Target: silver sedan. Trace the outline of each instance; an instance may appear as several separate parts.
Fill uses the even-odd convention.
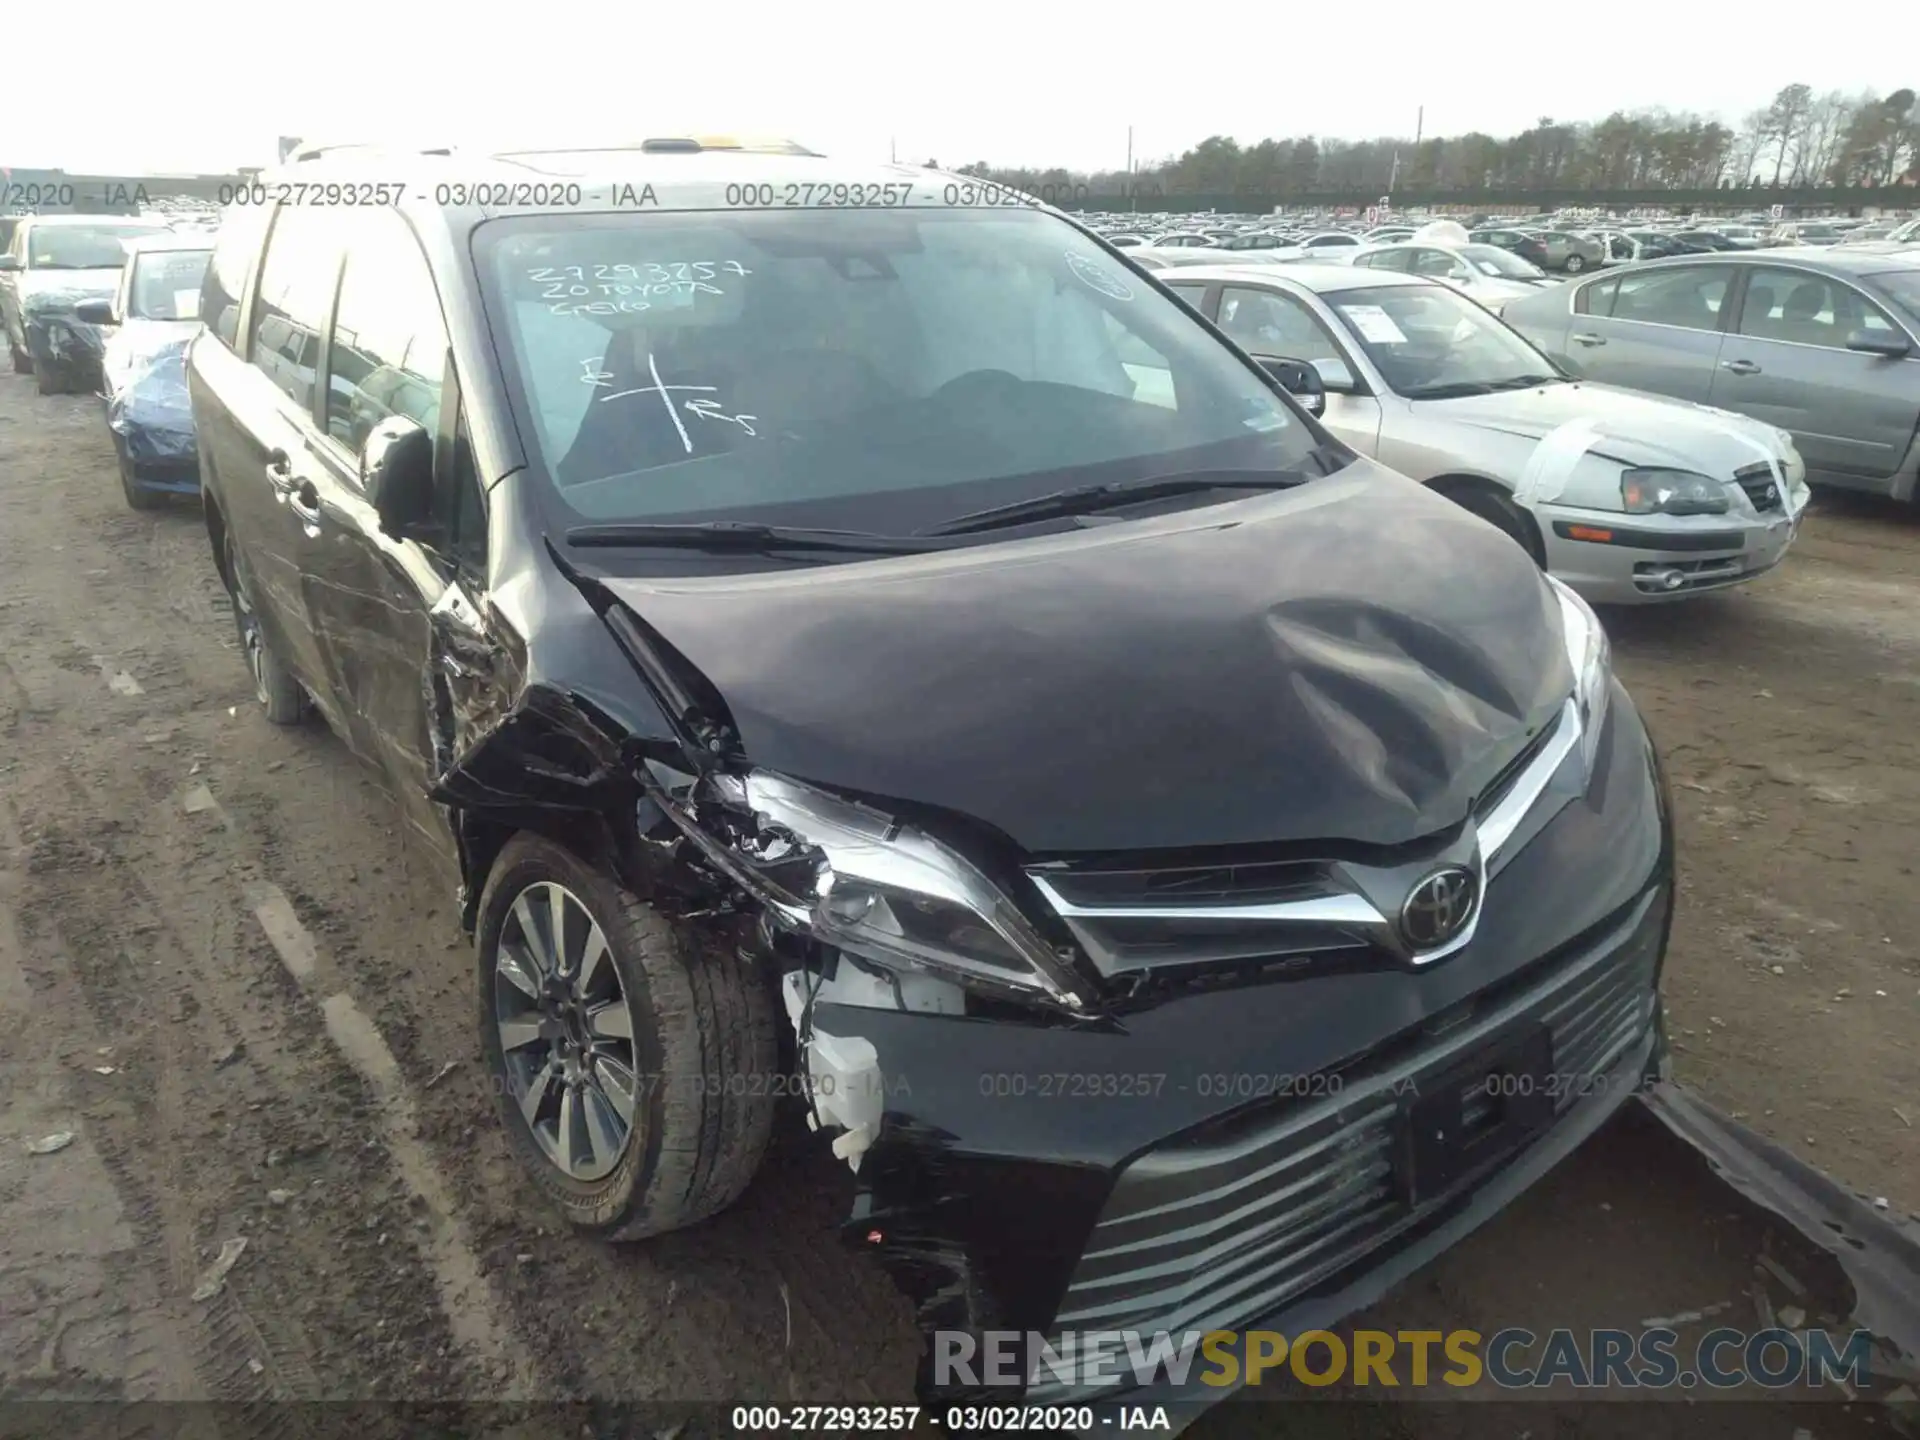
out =
[[[1159,277],[1248,352],[1278,374],[1318,376],[1303,394],[1331,431],[1352,448],[1440,491],[1513,536],[1548,570],[1593,602],[1634,603],[1677,598],[1746,581],[1779,564],[1794,539],[1809,494],[1800,457],[1786,431],[1729,414],[1572,378],[1487,310],[1448,287],[1415,276],[1347,266],[1264,266],[1190,266]]]
[[[1920,501],[1920,253],[1894,245],[1688,255],[1653,261],[1509,302],[1502,317],[1564,368],[1595,380],[1634,387],[1739,413],[1791,431],[1814,483]]]

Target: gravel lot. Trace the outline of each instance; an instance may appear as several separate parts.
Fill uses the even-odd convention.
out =
[[[471,956],[425,863],[408,854],[391,800],[324,730],[276,731],[257,714],[195,506],[138,514],[123,505],[97,401],[36,396],[28,379],[0,376],[0,1042],[0,1394],[249,1399],[438,1397],[910,1402],[915,1341],[904,1301],[834,1239],[845,1174],[798,1137],[786,1139],[739,1208],[697,1231],[617,1252],[568,1238],[520,1183],[493,1122],[476,1056]],[[1618,667],[1647,714],[1675,784],[1684,890],[1666,987],[1679,1076],[1853,1186],[1920,1210],[1920,887],[1920,517],[1893,507],[1827,498],[1783,569],[1741,593],[1609,616]],[[1603,1136],[1531,1196],[1382,1306],[1382,1325],[1633,1324],[1742,1296],[1761,1235],[1722,1203],[1726,1193],[1634,1132]],[[1452,1435],[1467,1407],[1343,1405],[1299,1413],[1299,1433]],[[1813,1423],[1775,1402],[1727,1410],[1729,1436],[1875,1433],[1868,1415],[1829,1401]],[[1511,1417],[1500,1433],[1646,1435],[1656,1428],[1623,1414]],[[216,1295],[190,1298],[224,1241],[248,1241]],[[1272,1433],[1232,1405],[1192,1434]],[[59,1154],[29,1155],[24,1142],[63,1129],[79,1137]],[[1689,1434],[1712,1433],[1701,1408],[1672,1405]],[[297,1434],[297,1409],[267,1428]]]

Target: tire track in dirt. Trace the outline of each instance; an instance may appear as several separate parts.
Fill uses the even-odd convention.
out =
[[[141,1089],[92,1125],[116,1184],[160,1259],[167,1294],[183,1297],[219,1239],[247,1236],[250,1246],[219,1295],[181,1316],[198,1338],[209,1393],[241,1403],[391,1393],[476,1395],[490,1389],[458,1356],[432,1270],[408,1251],[431,1251],[433,1237],[394,1181],[398,1159],[375,1137],[381,1112],[327,1040],[322,1016],[295,988],[272,993],[279,962],[242,907],[239,874],[258,871],[215,812],[186,817],[179,809],[182,742],[201,750],[189,772],[203,771],[219,741],[224,710],[206,702],[238,690],[245,674],[204,627],[223,607],[191,515],[88,514],[104,507],[73,503],[73,529],[51,544],[16,481],[19,456],[0,452],[0,552],[7,560],[0,629],[8,644],[0,714],[15,743],[7,803],[22,833],[29,940],[41,962],[72,974],[95,1025],[122,1037],[120,1072]],[[457,1297],[464,1328],[492,1309],[466,1292]],[[509,1345],[496,1334],[486,1362],[506,1372]],[[289,1414],[262,1413],[260,1433],[287,1432]]]

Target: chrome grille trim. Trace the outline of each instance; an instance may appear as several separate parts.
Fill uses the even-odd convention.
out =
[[[1567,1080],[1556,1099],[1557,1116],[1594,1093],[1652,1024],[1664,896],[1655,892],[1590,946],[1551,965],[1549,971],[1384,1064],[1350,1078],[1338,1096],[1252,1111],[1230,1121],[1233,1134],[1192,1136],[1148,1151],[1123,1169],[1072,1276],[1052,1328],[1086,1333],[1129,1329],[1178,1333],[1240,1328],[1261,1321],[1292,1299],[1356,1263],[1452,1199],[1451,1192],[1408,1205],[1393,1182],[1400,1091],[1444,1076],[1473,1050],[1515,1023],[1543,1022],[1552,1034],[1552,1073]],[[1099,1393],[1045,1378],[1029,1387],[1029,1398],[1043,1400]]]
[[[1093,903],[1072,899],[1062,888],[1072,872],[1040,865],[1025,872],[1039,895],[1069,929],[1102,973],[1168,969],[1207,961],[1196,940],[1192,954],[1137,932],[1142,921],[1248,927],[1248,939],[1265,959],[1364,947],[1379,948],[1417,965],[1430,964],[1464,949],[1476,934],[1488,882],[1521,827],[1584,736],[1578,705],[1570,696],[1542,736],[1531,742],[1532,757],[1517,774],[1497,776],[1490,803],[1473,816],[1470,868],[1477,882],[1474,908],[1462,931],[1445,944],[1426,951],[1407,952],[1394,919],[1376,901],[1348,886],[1354,867],[1329,862],[1320,869],[1327,893],[1286,900],[1265,900],[1249,903]],[[1258,926],[1279,928],[1266,938],[1252,932]],[[1233,863],[1213,867],[1231,873]]]

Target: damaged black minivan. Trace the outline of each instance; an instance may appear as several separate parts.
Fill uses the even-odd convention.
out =
[[[1661,1062],[1658,984],[1673,899],[1671,834],[1661,770],[1593,613],[1500,531],[1337,443],[1282,387],[1288,357],[1250,357],[1073,220],[981,182],[910,167],[844,165],[788,148],[675,140],[610,151],[317,155],[280,178],[377,202],[237,209],[221,232],[189,364],[208,530],[268,719],[321,717],[389,780],[414,828],[448,860],[477,949],[478,1026],[507,1129],[531,1176],[583,1231],[628,1240],[700,1221],[744,1190],[791,1095],[855,1172],[846,1236],[896,1276],[930,1332],[1293,1329],[1351,1310],[1484,1220],[1592,1132]]]

